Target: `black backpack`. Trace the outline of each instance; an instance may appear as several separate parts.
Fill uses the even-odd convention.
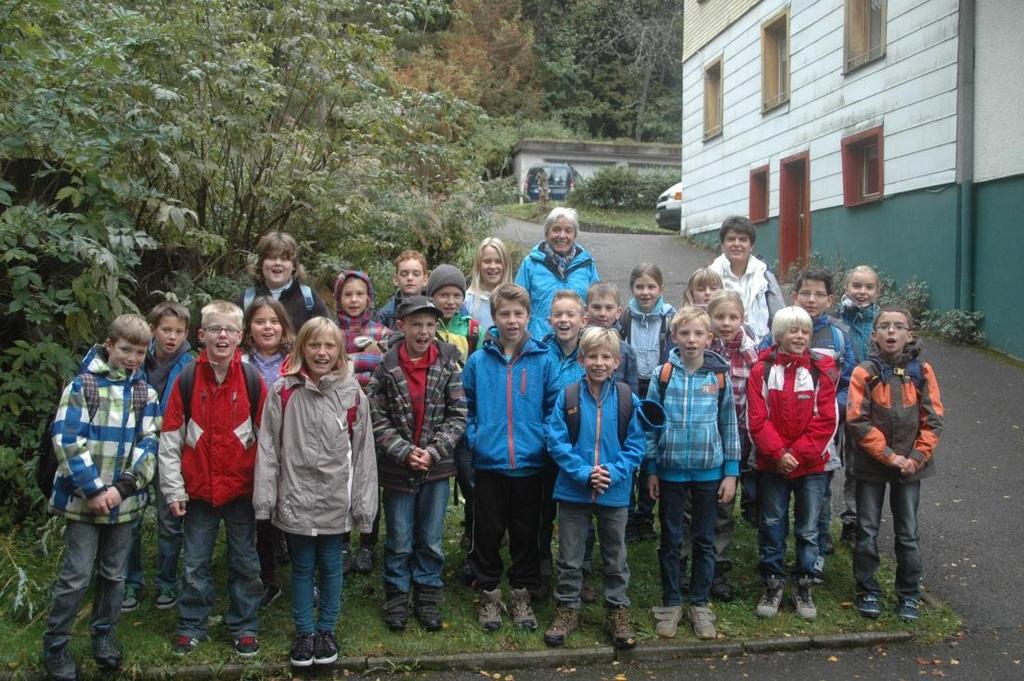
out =
[[[620,446],[624,446],[628,433],[628,427],[634,411],[631,387],[623,382],[615,382],[615,388],[617,395],[617,417],[618,437]],[[565,387],[565,416],[570,442],[574,445],[578,442],[580,422],[580,398],[581,382],[572,382]]]
[[[187,364],[181,371],[177,379],[177,383],[183,406],[183,425],[187,425],[191,417],[191,397],[194,389],[196,362],[194,361]],[[261,391],[262,378],[258,370],[250,364],[242,361],[241,365],[245,379],[247,393],[250,405],[250,417],[255,429],[257,413]]]
[[[44,431],[37,453],[35,471],[35,483],[45,498],[49,498],[52,494],[55,477],[59,466],[53,444],[53,428],[57,415],[56,410],[51,416]],[[133,444],[138,441],[142,422],[142,415],[148,400],[148,385],[145,381],[137,380],[132,384],[132,409],[136,416],[135,437]],[[99,407],[99,393],[95,375],[89,372],[83,372],[79,375],[90,421],[94,419]]]

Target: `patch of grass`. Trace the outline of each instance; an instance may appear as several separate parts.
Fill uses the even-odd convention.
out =
[[[645,210],[604,209],[587,207],[574,207],[578,212],[582,231],[629,233],[644,233],[668,235],[674,232],[658,228],[655,221],[653,209]],[[493,210],[503,215],[526,221],[540,223],[551,209],[567,204],[560,202],[548,202],[546,209],[538,202],[518,204],[508,204],[497,206]]]
[[[444,632],[426,633],[413,619],[405,633],[391,633],[385,628],[379,613],[384,594],[380,574],[380,545],[374,575],[347,577],[337,635],[344,655],[352,657],[405,657],[479,651],[519,651],[543,649],[542,632],[554,614],[551,600],[536,607],[541,631],[530,634],[514,630],[509,623],[493,635],[480,630],[476,620],[476,594],[460,584],[459,573],[465,555],[458,542],[461,530],[462,507],[450,507],[446,532],[446,595]],[[810,624],[795,617],[788,591],[781,614],[770,622],[757,619],[752,612],[760,591],[755,530],[737,518],[730,577],[740,595],[730,604],[714,604],[720,634],[729,639],[769,638],[801,635],[912,629],[922,642],[934,642],[956,632],[960,625],[959,617],[946,605],[923,604],[921,622],[910,628],[893,614],[896,603],[891,595],[886,598],[884,615],[875,622],[861,618],[852,606],[853,582],[849,549],[838,544],[826,567],[826,584],[813,590],[819,618]],[[219,665],[240,663],[222,619],[227,607],[226,570],[222,538],[217,550],[215,568],[218,597],[210,627],[210,638],[184,659],[171,653],[170,642],[176,626],[177,611],[157,611],[152,603],[156,593],[148,588],[137,611],[122,615],[118,631],[125,650],[125,676],[136,677],[152,669],[201,664]],[[641,645],[658,645],[649,609],[661,600],[656,541],[629,546],[633,618]],[[48,603],[28,623],[8,617],[0,619],[0,668],[22,673],[39,672],[41,640]],[[288,567],[279,568],[278,580],[286,593],[262,614],[261,653],[249,663],[253,674],[259,676],[260,661],[285,662],[294,631],[288,596]],[[583,607],[580,630],[566,642],[570,649],[606,644],[603,607],[600,602]],[[86,674],[98,674],[90,656],[88,628],[91,596],[87,596],[75,626],[72,647]],[[42,583],[51,581],[60,557],[26,550],[34,556],[32,565],[25,565]],[[145,525],[145,546],[148,551],[147,572],[152,570],[155,547],[155,521],[151,512]],[[893,583],[893,565],[885,562],[879,578],[883,586]],[[684,621],[675,641],[695,641]],[[600,563],[595,549],[595,565]]]

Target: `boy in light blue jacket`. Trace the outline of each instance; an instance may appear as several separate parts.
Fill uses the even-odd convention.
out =
[[[597,518],[604,575],[604,590],[609,634],[616,648],[633,648],[636,641],[629,619],[629,599],[627,593],[630,573],[626,558],[625,532],[633,477],[645,451],[645,439],[636,414],[637,399],[626,384],[616,384],[613,375],[620,362],[620,341],[617,331],[611,328],[589,327],[581,335],[578,353],[586,375],[584,380],[570,385],[560,392],[545,428],[549,452],[559,468],[553,496],[558,501],[559,549],[555,616],[543,639],[550,646],[560,646],[577,628],[585,548],[592,515]]]
[[[494,631],[500,628],[505,607],[501,599],[502,560],[499,546],[508,531],[511,566],[509,573],[511,615],[517,627],[535,631],[537,624],[530,597],[541,585],[538,540],[543,482],[540,474],[545,460],[544,420],[557,398],[556,377],[557,368],[546,345],[529,336],[530,298],[526,290],[515,284],[504,284],[492,291],[490,300],[495,327],[490,330],[480,350],[470,355],[462,375],[468,410],[466,437],[473,454],[475,481],[473,537],[469,560],[476,585],[481,591],[478,621],[485,631]]]
[[[697,638],[712,639],[716,638],[715,617],[709,606],[710,590],[715,568],[714,538],[718,504],[732,502],[739,470],[740,449],[734,401],[728,376],[729,365],[722,357],[707,349],[711,339],[711,325],[707,312],[688,306],[681,308],[672,320],[671,331],[676,347],[670,352],[669,360],[656,371],[649,386],[648,398],[661,404],[666,414],[665,429],[659,434],[649,434],[644,469],[651,498],[658,500],[661,529],[659,556],[663,596],[663,606],[653,608],[657,634],[664,637],[674,636],[683,611],[680,581],[680,550],[685,532],[684,511],[688,497],[692,509],[691,536],[693,558],[689,618]]]

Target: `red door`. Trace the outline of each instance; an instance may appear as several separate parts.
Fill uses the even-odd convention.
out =
[[[787,278],[791,268],[802,268],[807,264],[810,251],[811,235],[811,220],[809,204],[809,152],[803,152],[780,160],[780,212],[779,217],[780,229],[779,276]]]

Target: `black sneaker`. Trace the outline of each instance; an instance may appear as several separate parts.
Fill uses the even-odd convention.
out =
[[[269,584],[264,587],[263,595],[260,604],[260,608],[266,608],[281,596],[281,589],[275,584]]]
[[[155,601],[155,607],[159,610],[167,610],[175,607],[177,600],[177,592],[175,589],[165,587],[160,589],[159,593]]]
[[[362,545],[356,552],[352,561],[351,570],[358,574],[368,574],[372,571],[374,563],[374,554],[373,547]]]
[[[320,631],[316,634],[314,646],[313,662],[318,665],[323,665],[332,664],[337,661],[339,653],[338,645],[333,632],[327,631]]]
[[[724,574],[716,574],[710,589],[710,594],[713,599],[720,602],[731,602],[735,597],[735,593],[732,586],[727,580]]]
[[[897,612],[898,616],[903,620],[907,622],[916,622],[919,618],[919,603],[917,599],[911,598],[902,598]]]
[[[289,654],[291,665],[295,667],[310,667],[314,662],[314,654],[317,637],[311,633],[305,634],[298,634],[295,638]]]
[[[172,649],[175,654],[184,655],[193,651],[199,643],[198,639],[184,634],[176,635],[172,643]]]
[[[92,638],[92,652],[98,667],[104,671],[114,671],[120,668],[122,660],[122,653],[121,648],[112,631],[107,631],[94,634]]]
[[[66,644],[57,648],[51,649],[44,648],[43,655],[44,665],[49,678],[55,681],[76,681],[78,677],[78,669],[74,659],[67,645]]]
[[[427,588],[419,588],[414,592],[414,612],[421,626],[428,631],[440,631],[443,627],[443,620],[441,612],[443,597],[441,589]]]
[[[235,639],[234,646],[236,652],[239,656],[247,658],[255,656],[259,652],[260,648],[257,638],[252,635],[244,635]]]
[[[408,594],[404,592],[388,591],[386,595],[386,599],[382,607],[383,617],[384,622],[388,629],[392,631],[402,631],[406,628],[408,617]]]
[[[121,612],[124,613],[132,612],[138,608],[140,595],[140,590],[135,585],[126,585],[124,588],[121,608]]]
[[[874,594],[865,594],[856,596],[856,607],[859,614],[863,617],[871,619],[877,619],[881,614],[881,606],[879,597]]]

